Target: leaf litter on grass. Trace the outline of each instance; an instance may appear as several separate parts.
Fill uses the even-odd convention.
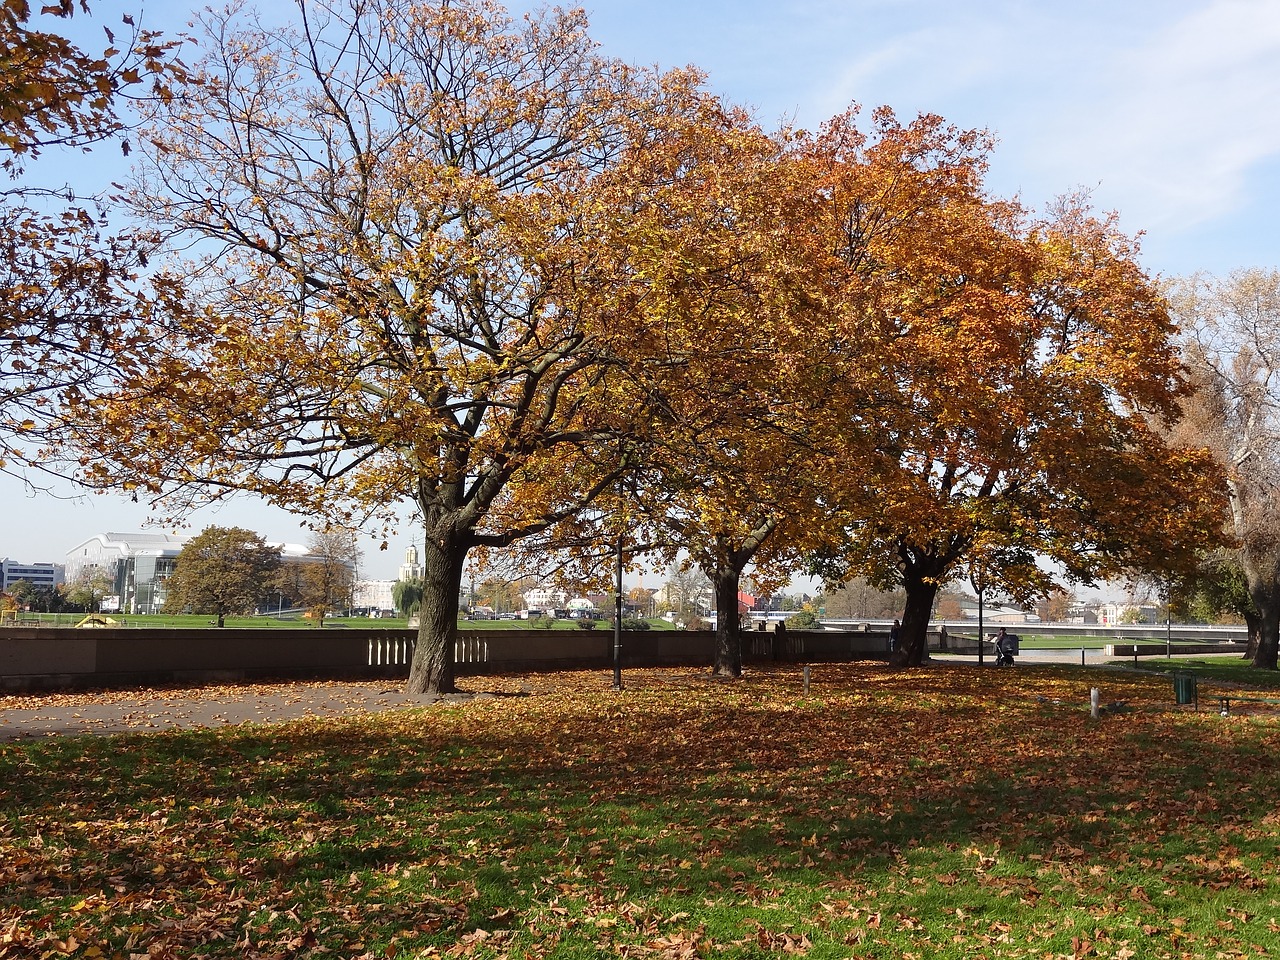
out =
[[[0,956],[650,957],[859,956],[1158,957],[1255,955],[1280,948],[1276,883],[1277,724],[1174,710],[1167,678],[1077,670],[993,671],[953,666],[894,672],[878,664],[816,665],[806,694],[797,668],[763,669],[729,685],[692,670],[628,670],[620,693],[598,672],[468,678],[471,691],[524,694],[349,717],[217,730],[0,744]],[[1132,709],[1094,721],[1088,714],[1088,688]]]

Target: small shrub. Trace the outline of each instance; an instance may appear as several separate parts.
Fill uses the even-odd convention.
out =
[[[596,626],[596,621],[593,619],[581,618],[577,620],[579,628],[585,630],[593,630]]]
[[[531,619],[529,623],[530,628],[537,629],[551,629],[555,621],[553,617],[544,615]]]
[[[812,629],[820,626],[818,619],[811,611],[801,611],[786,619],[786,626],[790,629]]]
[[[651,629],[651,625],[647,620],[638,618],[624,618],[621,625],[623,630],[638,631],[646,631]]]

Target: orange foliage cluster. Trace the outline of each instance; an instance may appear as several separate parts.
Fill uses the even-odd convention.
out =
[[[763,129],[751,115],[711,94],[697,70],[644,71],[599,55],[582,12],[554,9],[519,21],[485,0],[434,5],[372,0],[270,26],[231,9],[201,14],[204,49],[176,92],[150,103],[143,174],[127,199],[132,213],[164,239],[154,297],[129,311],[137,323],[110,339],[111,389],[71,391],[68,420],[88,482],[162,497],[175,510],[247,490],[326,524],[398,523],[406,501],[422,523],[425,580],[413,688],[450,689],[459,577],[469,552],[518,544],[568,547],[598,574],[600,547],[624,538],[705,567],[720,594],[722,672],[737,673],[732,600],[748,563],[766,584],[786,579],[802,556],[823,555],[833,581],[860,574],[908,588],[901,650],[918,660],[933,591],[979,554],[1012,593],[1043,593],[1048,581],[1035,558],[1049,556],[1077,580],[1106,576],[1131,563],[1170,569],[1218,536],[1219,483],[1205,456],[1165,446],[1153,425],[1173,417],[1184,386],[1164,305],[1113,220],[1095,218],[1078,198],[1038,216],[985,191],[990,136],[927,115],[905,124],[884,108],[862,124],[854,108],[812,132]]]

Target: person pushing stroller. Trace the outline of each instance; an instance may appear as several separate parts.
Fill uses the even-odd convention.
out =
[[[1018,653],[1019,639],[1017,635],[1008,633],[1005,628],[1001,627],[996,637],[995,645],[997,655],[996,666],[1014,666],[1014,656]]]

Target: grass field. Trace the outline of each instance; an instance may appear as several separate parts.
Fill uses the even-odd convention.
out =
[[[1250,663],[1238,654],[1222,656],[1159,658],[1143,658],[1137,668],[1168,673],[1193,673],[1200,681],[1234,688],[1242,686],[1261,691],[1275,691],[1280,689],[1280,672],[1253,669]],[[1126,666],[1132,664],[1131,660],[1115,661]]]
[[[1255,957],[1280,952],[1280,713],[1225,717],[1173,706],[1169,678],[1127,671],[1045,667],[1010,672],[949,665],[909,671],[855,663],[814,667],[808,694],[796,668],[755,672],[740,682],[717,682],[698,671],[630,671],[619,694],[601,672],[474,679],[464,685],[499,696],[360,718],[193,732],[0,743],[0,957],[302,957],[379,958],[444,957],[702,958]],[[1095,721],[1086,709],[1091,685],[1114,707]]]

